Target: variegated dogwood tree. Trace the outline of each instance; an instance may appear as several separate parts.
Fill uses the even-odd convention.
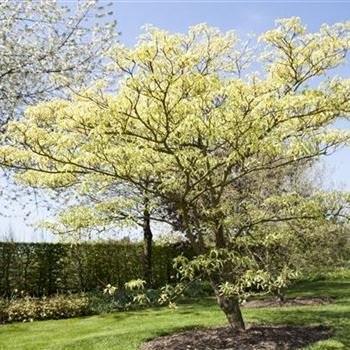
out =
[[[28,108],[24,120],[8,123],[4,137],[5,145],[0,149],[1,163],[16,170],[17,180],[28,185],[48,188],[76,186],[82,195],[102,185],[120,184],[147,195],[148,207],[166,213],[162,218],[184,233],[198,255],[193,264],[179,263],[180,273],[188,279],[200,272],[210,279],[220,306],[233,326],[245,328],[238,301],[248,292],[266,290],[271,280],[267,266],[256,262],[256,252],[248,248],[257,237],[264,238],[269,230],[258,229],[272,223],[302,221],[324,224],[328,218],[323,209],[327,194],[302,195],[293,191],[274,191],[269,184],[279,171],[319,158],[348,143],[350,135],[347,131],[334,129],[334,122],[339,118],[348,118],[350,113],[350,80],[331,75],[332,69],[344,64],[350,44],[350,24],[323,25],[317,33],[309,33],[297,17],[277,21],[276,27],[261,36],[257,46],[240,41],[233,32],[224,33],[205,25],[193,26],[187,34],[173,34],[150,26],[133,49],[117,46],[113,58],[113,67],[120,75],[117,93],[94,98],[94,91],[85,91],[73,100],[55,100]],[[137,203],[139,196],[126,198],[116,195],[111,204],[115,213],[123,212]],[[85,211],[81,210],[74,220],[84,220]],[[88,220],[96,220],[96,212]]]

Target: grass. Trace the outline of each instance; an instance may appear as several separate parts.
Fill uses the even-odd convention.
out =
[[[83,350],[97,349],[120,350],[136,350],[143,341],[157,336],[195,327],[201,327],[226,324],[225,318],[213,299],[208,298],[192,304],[183,304],[176,310],[161,308],[149,309],[136,312],[126,312],[89,317],[54,321],[45,321],[30,323],[19,323],[0,326],[0,350],[69,350],[76,349]],[[350,280],[336,280],[306,283],[296,286],[288,295],[293,296],[329,296],[335,298],[335,302],[328,305],[285,308],[257,309],[243,310],[246,321],[251,322],[306,324],[326,324],[334,328],[334,337],[305,348],[306,350],[350,349]]]

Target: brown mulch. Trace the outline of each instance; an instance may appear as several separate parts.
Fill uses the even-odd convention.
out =
[[[325,297],[313,298],[309,298],[298,297],[291,299],[287,299],[286,301],[281,303],[280,301],[276,300],[253,300],[246,303],[244,305],[245,308],[254,308],[277,307],[281,307],[302,306],[323,305],[331,303],[333,301],[329,298]]]
[[[229,327],[221,327],[202,329],[197,329],[160,337],[145,343],[141,346],[140,350],[288,350],[301,348],[315,342],[329,338],[332,334],[330,328],[324,326],[306,327],[287,325],[254,324],[248,327],[246,331],[242,331],[234,330]]]

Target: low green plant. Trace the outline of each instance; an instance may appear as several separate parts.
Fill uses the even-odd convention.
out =
[[[14,295],[7,299],[0,299],[0,323],[21,322],[31,322],[35,320],[42,320],[68,318],[88,315],[92,314],[90,306],[89,298],[82,294],[77,295],[59,295],[48,297],[44,297],[38,298],[27,295]]]
[[[91,292],[86,295],[89,299],[89,306],[92,314],[100,314],[113,312],[117,312],[126,310],[125,305],[131,302],[133,297],[129,292],[122,290],[118,290],[111,294],[103,294],[99,292],[95,293]]]
[[[214,295],[214,292],[210,284],[210,282],[203,280],[196,280],[188,286],[185,290],[184,292],[184,296],[191,298],[195,298],[206,297]]]
[[[146,282],[140,278],[135,280],[131,280],[124,284],[124,289],[118,289],[110,284],[107,285],[104,289],[105,301],[101,303],[107,306],[106,311],[112,310],[110,309],[111,305],[115,305],[115,310],[124,311],[133,309],[133,310],[148,306],[158,305],[159,303],[160,292],[158,290],[150,289],[145,289]]]

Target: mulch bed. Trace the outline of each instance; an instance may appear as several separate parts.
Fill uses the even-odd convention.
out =
[[[324,326],[306,327],[287,325],[254,324],[247,327],[247,331],[242,331],[234,330],[229,327],[221,327],[202,329],[197,329],[160,337],[145,343],[141,346],[140,350],[288,350],[301,348],[315,342],[329,338],[332,334],[330,328]]]
[[[331,303],[333,301],[329,298],[325,297],[313,298],[309,298],[298,297],[291,299],[287,299],[285,302],[281,303],[280,301],[276,300],[256,300],[250,301],[244,304],[245,309],[246,308],[253,308],[276,307],[283,307],[302,306],[323,305]]]

